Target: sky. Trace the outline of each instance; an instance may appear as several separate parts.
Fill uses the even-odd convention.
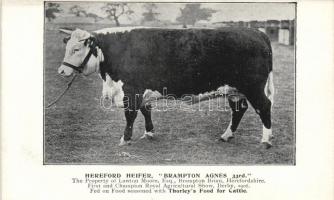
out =
[[[266,20],[272,19],[279,20],[283,20],[288,19],[290,20],[295,18],[295,4],[291,3],[202,3],[200,7],[211,8],[217,11],[217,12],[213,14],[209,22],[234,21]],[[94,13],[102,17],[106,17],[101,8],[104,4],[101,2],[58,2],[61,6],[64,12],[58,17],[60,18],[72,16],[68,12],[70,7],[74,5],[79,5],[85,9],[88,12]],[[157,7],[157,12],[160,13],[158,17],[161,20],[168,20],[174,22],[176,18],[180,15],[180,8],[183,8],[185,4],[183,3],[156,3]],[[123,24],[128,24],[140,21],[142,17],[142,13],[146,10],[143,7],[143,3],[128,3],[129,7],[134,10],[134,14],[132,14],[130,19],[125,16],[121,17],[120,20]]]

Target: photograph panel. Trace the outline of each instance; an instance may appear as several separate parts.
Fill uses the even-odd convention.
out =
[[[295,165],[295,149],[296,145],[295,126],[295,97],[296,3],[131,3],[109,2],[48,2],[44,3],[44,107],[44,164],[151,165]]]

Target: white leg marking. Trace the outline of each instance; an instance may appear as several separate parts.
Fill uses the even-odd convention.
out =
[[[108,86],[108,85],[104,80],[103,83],[103,87],[102,92],[103,98],[110,98],[111,100],[112,96],[112,91]]]
[[[120,140],[119,146],[130,145],[131,143],[130,139],[129,141],[125,141],[124,138],[124,137],[123,135]]]
[[[263,128],[263,135],[261,141],[263,143],[265,143],[271,146],[272,145],[270,141],[270,140],[273,136],[272,135],[272,131],[271,129],[267,129],[264,125]]]
[[[140,139],[148,138],[151,139],[153,138],[154,134],[153,132],[149,132],[145,131],[143,135]]]
[[[232,118],[228,127],[224,133],[225,134],[221,135],[221,139],[226,142],[231,138],[235,137],[233,136],[233,132],[231,130],[232,120]]]

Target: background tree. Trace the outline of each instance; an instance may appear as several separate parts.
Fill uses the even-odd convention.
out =
[[[47,18],[49,22],[56,18],[56,17],[55,13],[59,13],[63,11],[60,9],[60,5],[57,3],[46,3],[45,17]]]
[[[85,17],[87,14],[87,13],[81,6],[75,5],[71,7],[69,13],[73,14],[78,17],[83,16]]]
[[[134,11],[130,9],[126,3],[105,3],[105,4],[101,9],[107,14],[107,18],[111,20],[115,21],[116,25],[116,26],[120,26],[119,17],[121,17],[123,15],[130,15],[135,12]]]
[[[94,22],[98,22],[98,21],[103,19],[103,18],[93,13],[87,13],[86,16],[87,17],[93,18],[94,20]]]
[[[147,11],[142,14],[143,15],[143,19],[142,22],[146,22],[145,21],[149,22],[158,20],[157,17],[160,14],[154,11],[157,9],[157,5],[153,3],[147,3],[143,5],[143,8]]]
[[[209,20],[213,13],[217,12],[218,11],[208,8],[201,8],[201,4],[186,4],[185,7],[180,9],[181,13],[181,15],[175,19],[177,20],[177,21],[182,23],[185,28],[188,25],[194,25],[197,21],[202,20]]]

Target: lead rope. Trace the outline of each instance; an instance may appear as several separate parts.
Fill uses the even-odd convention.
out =
[[[67,86],[61,94],[52,102],[47,106],[46,105],[46,109],[50,108],[51,106],[58,102],[61,98],[68,90],[72,84],[78,74],[76,73],[75,73],[72,78],[67,84]]]

